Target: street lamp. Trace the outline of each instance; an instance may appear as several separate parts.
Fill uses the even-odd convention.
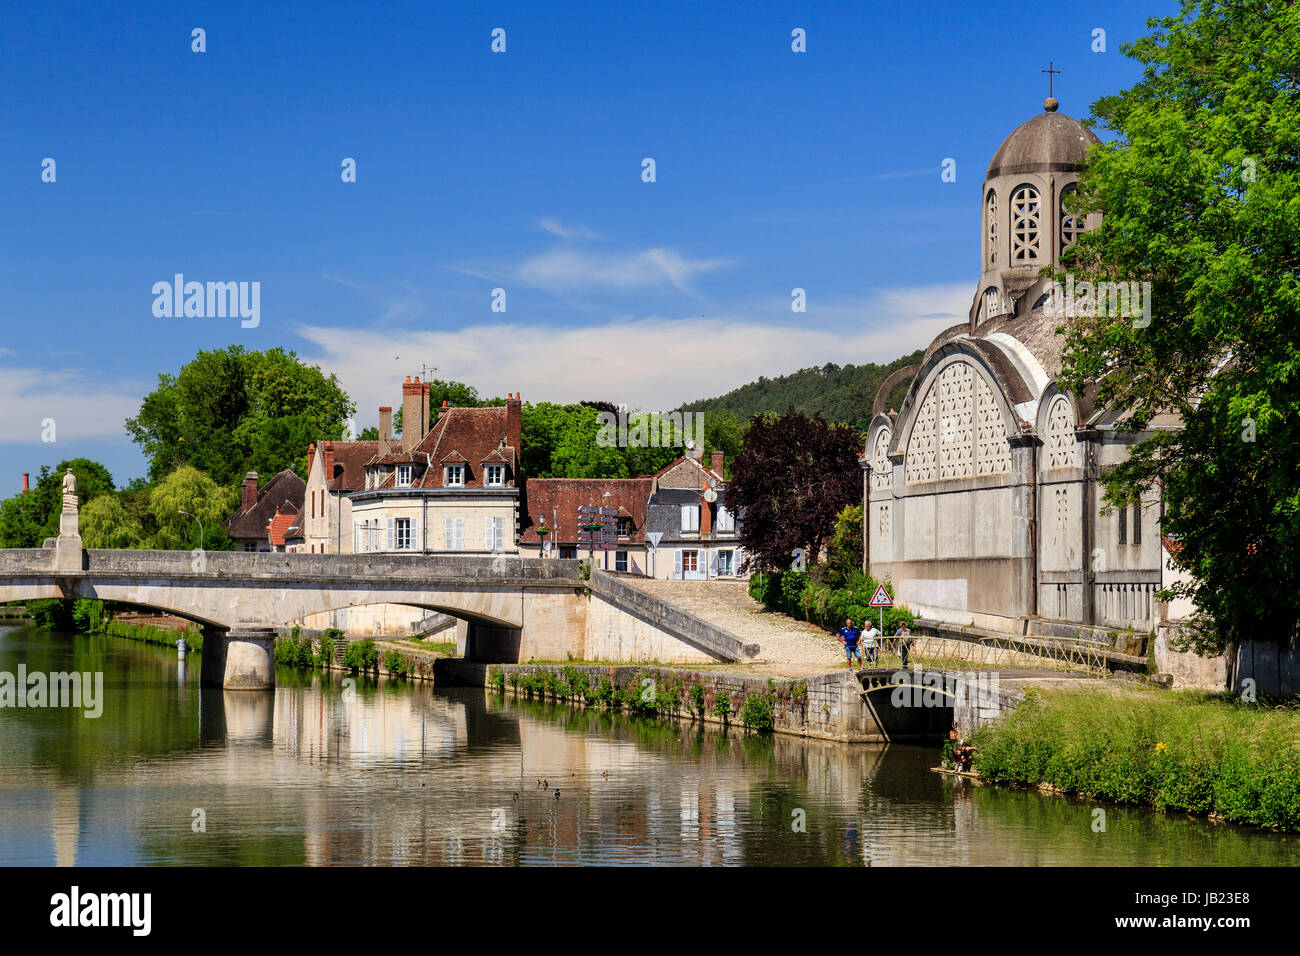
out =
[[[203,523],[198,517],[178,508],[178,513],[192,518],[199,524],[201,533],[200,550],[205,550],[204,547],[205,536]]]
[[[608,550],[605,546],[604,540],[602,540],[602,549],[604,552],[604,570],[608,572]],[[607,491],[602,494],[602,501],[604,505],[608,504],[607,500],[612,496],[611,492]],[[603,526],[605,517],[602,513],[601,517]]]

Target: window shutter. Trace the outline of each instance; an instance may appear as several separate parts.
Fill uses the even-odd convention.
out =
[[[491,551],[496,550],[495,535],[495,523],[493,518],[489,516],[485,516],[484,521],[484,538],[486,550]]]
[[[683,574],[683,552],[679,549],[674,550],[674,577],[678,579],[682,578]]]
[[[361,550],[361,526],[359,522],[354,522],[354,534],[353,551],[359,553]]]
[[[420,523],[418,518],[412,518],[410,524],[411,531],[410,534],[410,541],[408,547],[414,550],[423,551],[423,543],[420,537]]]
[[[390,517],[386,522],[386,550],[390,551],[394,549],[394,519]]]
[[[444,550],[452,550],[454,546],[453,542],[454,538],[454,519],[450,518],[444,518]]]

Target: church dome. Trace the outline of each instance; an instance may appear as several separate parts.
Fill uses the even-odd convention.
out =
[[[1082,167],[1088,147],[1101,141],[1097,136],[1074,119],[1056,111],[1057,102],[1050,98],[1045,103],[1045,111],[1020,125],[1005,139],[992,158],[986,176],[988,181],[1002,175],[1060,171],[1077,171]]]

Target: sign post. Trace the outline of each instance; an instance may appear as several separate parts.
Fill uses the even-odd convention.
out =
[[[655,560],[657,553],[659,542],[663,536],[663,532],[646,532],[645,537],[650,545],[650,555],[652,564],[650,578],[655,578]]]
[[[885,637],[883,629],[883,610],[887,607],[893,607],[893,602],[884,585],[880,583],[868,606],[880,608],[881,633],[882,645]]]

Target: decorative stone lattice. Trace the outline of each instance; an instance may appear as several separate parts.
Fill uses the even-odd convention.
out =
[[[1040,200],[1038,192],[1033,186],[1023,185],[1014,190],[1011,211],[1011,259],[1015,262],[1022,262],[1038,260],[1040,256]]]
[[[1002,298],[998,288],[991,287],[984,292],[984,319],[989,320],[1001,314],[1004,310],[1002,304]]]
[[[873,490],[888,490],[891,486],[892,469],[891,464],[887,456],[887,452],[892,435],[891,428],[883,427],[876,433],[871,462],[871,486]]]
[[[904,464],[904,483],[913,484],[1010,473],[1010,450],[1001,413],[992,389],[969,362],[954,362],[945,368],[934,381],[916,416]]]
[[[1066,208],[1066,200],[1069,195],[1077,191],[1076,187],[1072,185],[1067,187],[1061,192],[1060,225],[1060,231],[1061,243],[1060,252],[1063,253],[1072,246],[1084,230],[1084,222],[1082,218],[1072,215]]]
[[[998,214],[996,193],[990,189],[986,202],[986,221],[987,263],[989,267],[997,267],[997,218]]]
[[[1079,466],[1079,457],[1072,413],[1068,399],[1062,395],[1056,395],[1049,408],[1045,443],[1047,451],[1047,469],[1075,468]]]
[[[891,505],[887,503],[880,506],[878,527],[879,539],[882,543],[887,543],[890,538],[891,527],[892,523],[891,518]]]

